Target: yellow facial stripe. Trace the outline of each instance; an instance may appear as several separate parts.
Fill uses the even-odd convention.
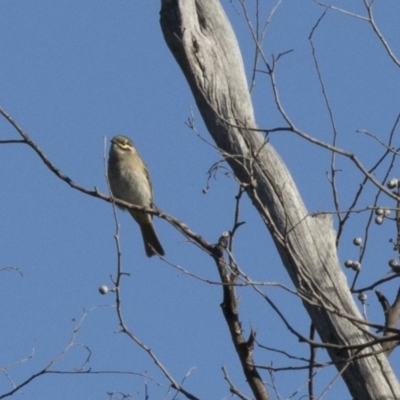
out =
[[[118,146],[123,149],[127,149],[131,148],[130,144],[127,142],[125,143],[118,143]]]

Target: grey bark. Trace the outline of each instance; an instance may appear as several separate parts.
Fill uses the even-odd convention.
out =
[[[234,32],[218,0],[162,0],[161,26],[167,44],[186,77],[207,128],[240,182],[245,186],[248,194],[270,232],[284,264],[323,342],[339,346],[326,349],[342,375],[353,398],[359,400],[378,400],[400,399],[400,390],[398,382],[379,344],[362,348],[345,348],[340,346],[354,346],[366,344],[372,339],[366,326],[361,323],[362,317],[350,293],[347,281],[339,263],[335,243],[335,235],[330,218],[316,218],[309,215],[290,174],[283,162],[272,146],[266,142],[262,134],[251,129],[257,128],[241,55]],[[365,358],[348,359],[369,354]]]

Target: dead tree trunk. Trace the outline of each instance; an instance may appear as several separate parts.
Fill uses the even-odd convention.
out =
[[[327,351],[341,373],[353,398],[359,400],[379,400],[400,399],[400,390],[398,382],[379,344],[369,345],[372,338],[350,293],[346,278],[339,263],[335,243],[335,235],[330,218],[314,218],[309,215],[288,170],[276,152],[260,133],[251,129],[257,128],[245,75],[243,63],[237,41],[231,26],[218,0],[162,0],[161,25],[166,42],[187,79],[206,126],[237,177],[244,187],[270,232],[289,275],[303,299],[303,303],[324,343],[333,345]]]

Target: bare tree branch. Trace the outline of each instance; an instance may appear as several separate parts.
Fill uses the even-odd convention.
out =
[[[234,33],[218,0],[162,0],[161,24],[165,40],[187,80],[209,132],[223,153],[239,181],[246,187],[246,191],[270,232],[284,264],[299,293],[307,300],[303,303],[324,343],[330,343],[342,346],[363,346],[371,343],[369,331],[354,321],[363,320],[348,290],[346,281],[337,257],[334,234],[330,218],[310,218],[296,187],[285,165],[272,147],[261,134],[254,131],[257,127],[249,94],[241,56]],[[379,345],[360,350],[328,351],[353,397],[365,400],[381,398],[400,398],[400,387]],[[368,179],[389,196],[396,199],[361,163],[354,154],[323,143],[297,129],[281,105],[273,72],[275,59],[267,71],[270,75],[278,109],[292,131],[307,140],[349,158]],[[345,318],[340,315],[345,314],[355,319]]]

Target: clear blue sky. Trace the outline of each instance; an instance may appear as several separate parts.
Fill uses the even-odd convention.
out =
[[[206,195],[201,192],[207,184],[207,171],[221,156],[184,125],[193,107],[198,132],[210,141],[185,80],[165,44],[159,24],[159,2],[87,0],[53,1],[7,0],[0,4],[0,104],[23,128],[59,169],[79,184],[106,192],[103,152],[104,139],[119,133],[132,137],[150,170],[157,206],[181,220],[212,243],[232,227],[237,186],[234,179],[219,172]],[[9,366],[35,354],[27,361],[10,368],[0,378],[0,396],[47,365],[67,345],[75,323],[86,311],[103,304],[88,314],[75,340],[92,351],[88,366],[94,371],[120,371],[144,374],[156,380],[124,374],[90,375],[47,375],[36,379],[13,397],[17,399],[108,399],[107,391],[130,393],[134,399],[144,399],[146,383],[150,400],[169,398],[168,383],[146,353],[118,331],[113,294],[102,296],[97,291],[101,284],[112,286],[110,276],[116,273],[115,227],[110,204],[75,191],[54,176],[29,147],[19,144],[0,145],[1,206],[0,211],[1,268],[12,267],[21,271],[1,271],[0,367]],[[189,277],[156,258],[146,258],[138,229],[127,213],[119,212],[124,269],[131,274],[122,281],[123,314],[130,329],[153,350],[178,382],[192,369],[183,386],[201,399],[229,399],[229,389],[220,369],[225,365],[234,383],[250,397],[220,309],[221,288]],[[329,11],[315,36],[317,51],[339,132],[338,145],[356,153],[369,168],[384,151],[374,140],[356,133],[356,129],[365,129],[386,140],[399,110],[399,72],[365,22]],[[323,9],[310,0],[282,2],[268,29],[265,51],[268,56],[294,50],[279,61],[277,75],[280,94],[287,111],[300,128],[323,141],[331,141],[332,135],[312,59],[308,36]],[[334,209],[326,176],[330,163],[330,154],[286,133],[276,133],[270,138],[290,168],[310,211]],[[242,269],[256,281],[281,282],[292,287],[267,231],[247,198],[243,199],[242,218],[246,223],[236,235],[236,257]],[[256,329],[260,343],[306,357],[308,349],[287,333],[276,314],[250,288],[239,290],[241,318],[245,332]],[[154,221],[168,260],[207,280],[218,280],[213,262],[162,219]],[[382,227],[373,227],[371,244],[359,285],[369,283],[388,272],[387,260],[395,256],[387,240],[395,235],[395,227],[386,222]],[[273,104],[271,88],[266,74],[259,73],[254,99],[258,125],[270,128],[284,125]],[[376,17],[394,52],[400,56],[399,31],[400,3],[394,0],[376,1]],[[265,289],[299,332],[307,336],[310,323],[298,299],[274,287]],[[238,1],[222,1],[237,33],[249,78],[255,50]],[[276,373],[276,391],[285,399],[306,396],[306,373]],[[339,160],[339,192],[343,210],[349,205],[361,179],[347,160]],[[353,237],[363,235],[365,215],[352,216],[340,250],[341,260],[357,258],[358,250],[350,244]],[[70,371],[79,367],[88,355],[82,346],[71,349],[53,369]],[[293,363],[283,356],[256,348],[257,363],[284,367]],[[316,395],[320,394],[337,372],[332,367],[318,374]],[[340,379],[323,399],[351,399]],[[368,317],[382,324],[384,318],[375,298],[370,292]],[[0,139],[19,138],[11,126],[0,117]],[[368,189],[359,206],[372,205],[374,191]],[[394,283],[383,290],[391,302],[398,287]],[[361,0],[351,2],[352,11],[364,14]],[[274,3],[268,0],[262,11],[263,18]],[[400,366],[395,354],[391,360],[396,371]],[[334,1],[336,6],[347,7],[347,1]],[[388,199],[382,205],[395,206]]]

